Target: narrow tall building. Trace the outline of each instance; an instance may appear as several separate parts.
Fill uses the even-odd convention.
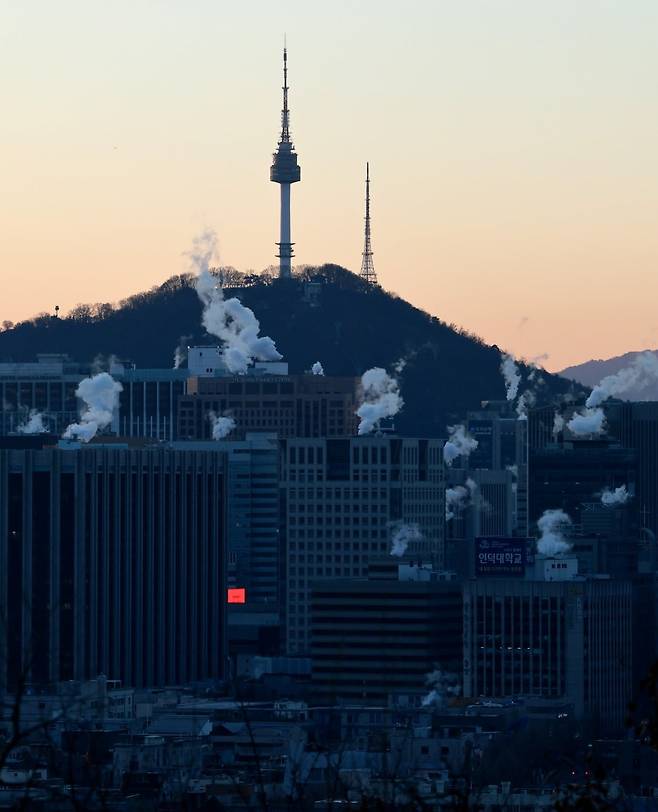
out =
[[[289,120],[287,73],[287,50],[284,46],[283,61],[284,80],[283,89],[282,127],[277,149],[273,156],[273,161],[270,172],[271,181],[280,184],[281,190],[280,219],[280,240],[277,244],[279,248],[278,257],[280,261],[279,270],[279,278],[289,278],[291,274],[293,251],[293,244],[291,240],[290,195],[291,184],[301,180],[301,170],[297,161],[297,156],[290,135]]]
[[[377,276],[374,268],[372,247],[371,242],[370,200],[370,190],[369,163],[366,163],[366,170],[365,218],[364,249],[362,255],[362,262],[360,275],[366,282],[377,285]]]

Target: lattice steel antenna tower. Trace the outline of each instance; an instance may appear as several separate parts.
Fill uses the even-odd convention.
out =
[[[279,248],[279,278],[289,278],[291,274],[291,261],[294,254],[291,239],[290,199],[290,185],[301,180],[301,170],[297,162],[297,157],[290,137],[288,99],[287,70],[287,49],[284,45],[283,58],[283,74],[284,80],[283,89],[282,127],[277,149],[273,156],[273,161],[270,171],[270,178],[272,182],[279,183],[281,188],[280,219],[280,240],[277,244]]]
[[[372,284],[377,284],[377,276],[374,267],[371,240],[370,203],[370,193],[369,162],[366,165],[366,185],[365,208],[365,228],[364,247],[360,275],[364,280]]]

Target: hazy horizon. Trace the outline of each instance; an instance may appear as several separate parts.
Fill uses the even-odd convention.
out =
[[[655,37],[658,7],[644,0],[625,5],[588,0],[541,5],[498,0],[457,5],[420,0],[411,4],[338,2],[323,10],[297,1],[278,7],[264,2],[227,8],[202,0],[191,6],[170,1],[116,2],[110,9],[73,0],[55,5],[30,1],[3,11],[0,62],[6,82],[0,152],[3,182],[0,268],[5,287],[0,319],[19,320],[59,305],[64,313],[80,302],[117,301],[187,269],[184,253],[202,226],[211,225],[220,235],[222,264],[259,270],[275,262],[279,188],[269,181],[269,164],[278,137],[283,31],[288,38],[293,136],[303,174],[291,197],[296,264],[334,262],[358,272],[362,247],[363,179],[366,159],[371,163],[374,262],[383,288],[526,359],[549,353],[548,370],[658,346],[658,320],[652,311],[656,292],[658,183]]]

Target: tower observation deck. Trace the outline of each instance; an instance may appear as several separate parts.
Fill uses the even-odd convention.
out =
[[[281,134],[270,171],[270,181],[280,184],[281,189],[280,216],[280,238],[278,243],[279,273],[279,278],[287,278],[291,276],[293,249],[294,244],[291,240],[290,194],[291,184],[301,180],[301,169],[297,161],[297,155],[290,137],[287,74],[287,50],[284,46],[283,59],[283,101]]]

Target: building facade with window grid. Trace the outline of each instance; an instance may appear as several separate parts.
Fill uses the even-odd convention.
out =
[[[250,432],[275,432],[281,437],[342,437],[356,434],[358,420],[356,416],[358,378],[315,375],[264,375],[256,376],[190,377],[187,383],[187,394],[179,399],[178,432],[179,439],[210,439],[212,432],[210,413],[232,417],[237,422],[230,439],[242,439]]]
[[[573,704],[576,719],[589,719],[605,730],[620,730],[634,690],[633,679],[633,591],[630,581],[580,578],[557,581],[485,578],[464,582],[464,695],[475,697],[531,696],[565,700]]]
[[[445,482],[441,440],[400,439],[389,435],[335,439],[293,439],[282,442],[282,499],[285,534],[286,641],[288,654],[307,653],[310,646],[310,608],[311,586],[314,579],[367,577],[369,561],[390,555],[393,531],[402,523],[418,525],[423,538],[410,544],[406,554],[420,556],[438,568],[443,567],[445,514]]]

